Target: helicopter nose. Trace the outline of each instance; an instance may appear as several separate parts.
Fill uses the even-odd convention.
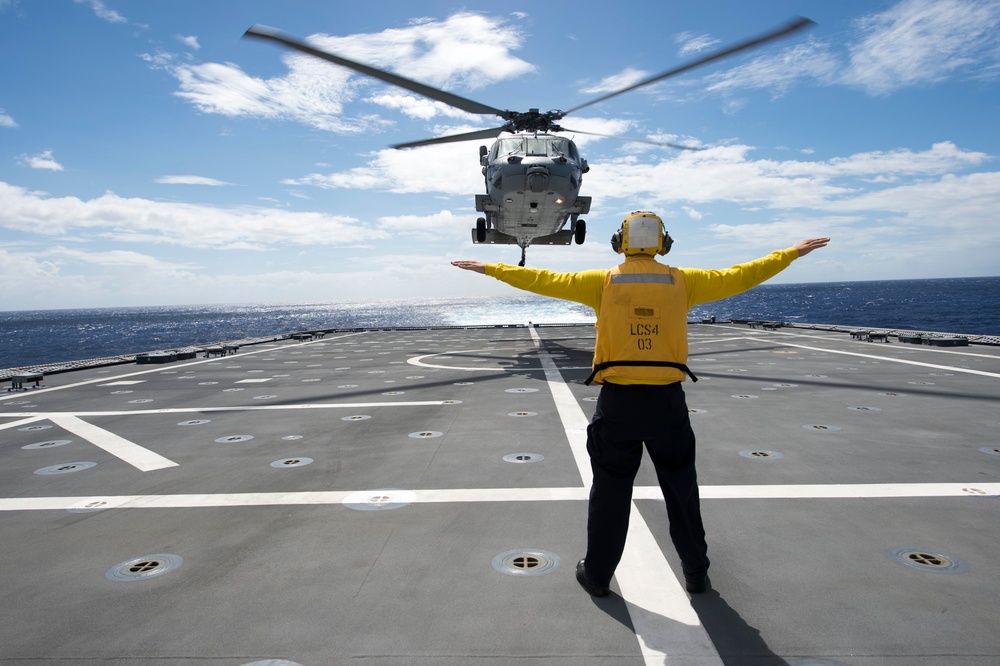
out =
[[[542,192],[547,190],[549,173],[547,167],[541,166],[533,166],[528,169],[526,176],[526,183],[530,191],[535,192]]]

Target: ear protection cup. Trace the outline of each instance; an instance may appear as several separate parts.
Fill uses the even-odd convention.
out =
[[[659,255],[666,255],[670,250],[673,244],[673,240],[667,231],[664,230],[664,235],[661,249],[658,252]]]
[[[620,254],[624,252],[622,245],[623,229],[620,227],[612,236],[610,241],[612,249],[617,253]]]

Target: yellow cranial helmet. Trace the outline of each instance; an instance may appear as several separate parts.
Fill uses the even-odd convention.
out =
[[[652,255],[656,254],[663,255],[668,253],[673,241],[665,230],[661,218],[649,211],[636,211],[629,214],[624,220],[619,230],[612,236],[611,243],[613,249],[618,253],[623,253],[627,255],[642,254]]]

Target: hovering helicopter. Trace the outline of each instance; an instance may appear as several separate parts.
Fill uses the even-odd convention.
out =
[[[397,149],[481,139],[496,139],[491,147],[480,146],[480,163],[485,180],[486,194],[475,195],[476,210],[483,213],[472,230],[473,243],[517,244],[521,249],[521,267],[525,264],[526,248],[531,244],[569,245],[573,241],[582,245],[586,235],[586,222],[579,216],[590,212],[591,197],[579,195],[583,175],[589,171],[587,161],[581,157],[574,141],[553,133],[566,132],[652,144],[685,150],[701,150],[697,147],[619,136],[606,135],[565,128],[556,123],[565,116],[597,103],[737,53],[792,34],[814,24],[811,20],[799,17],[776,29],[730,46],[569,109],[541,112],[536,107],[524,112],[502,110],[315,48],[296,38],[268,26],[253,25],[244,35],[273,41],[304,53],[309,54],[473,114],[496,115],[506,122],[494,128],[392,145]]]

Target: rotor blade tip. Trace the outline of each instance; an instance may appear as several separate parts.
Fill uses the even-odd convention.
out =
[[[243,36],[246,37],[270,37],[278,33],[276,29],[260,24],[255,24],[246,30]]]

